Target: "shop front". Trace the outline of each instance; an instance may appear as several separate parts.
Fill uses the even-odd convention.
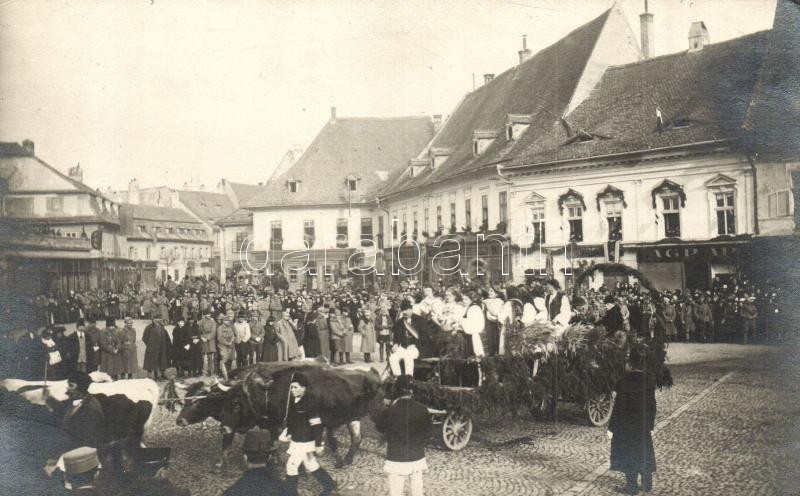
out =
[[[746,240],[716,241],[693,243],[672,243],[641,245],[636,247],[638,269],[658,290],[681,290],[710,289],[715,278],[723,280],[734,276],[742,267],[743,253],[750,241]]]

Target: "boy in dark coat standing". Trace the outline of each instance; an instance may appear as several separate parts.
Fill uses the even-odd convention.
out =
[[[638,478],[641,473],[643,490],[647,492],[652,489],[652,473],[656,471],[656,462],[652,436],[656,413],[655,386],[649,382],[645,373],[645,352],[639,348],[634,347],[629,354],[630,369],[617,384],[615,389],[617,393],[608,429],[611,439],[610,470],[624,472],[626,477],[626,494],[638,494]]]
[[[390,496],[403,496],[406,478],[410,479],[410,496],[423,496],[423,472],[428,470],[425,458],[425,448],[430,436],[432,425],[431,417],[426,407],[412,398],[412,376],[405,375],[398,377],[394,387],[399,396],[390,407],[379,413],[375,420],[376,428],[385,435],[387,442],[387,451],[384,471],[388,474],[389,492]]]

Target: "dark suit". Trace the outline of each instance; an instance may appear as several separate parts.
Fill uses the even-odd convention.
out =
[[[87,395],[83,400],[80,405],[75,406],[72,401],[68,401],[62,424],[62,429],[70,435],[76,442],[78,446],[101,447],[105,443],[106,433],[106,424],[103,409],[99,401],[91,395]]]
[[[655,455],[651,432],[654,428],[656,411],[655,387],[648,383],[642,371],[630,371],[615,385],[617,394],[608,428],[613,434],[611,445],[610,469],[626,473],[629,485],[636,485],[637,477],[641,472],[644,486],[652,485],[652,472],[656,471]]]
[[[87,332],[83,332],[83,341],[84,359],[82,364],[78,362],[80,355],[80,339],[77,331],[64,339],[65,362],[65,368],[69,371],[79,370],[85,372],[90,372],[96,369],[96,361],[94,349],[95,342],[92,336]]]
[[[608,310],[599,323],[603,325],[607,331],[607,335],[612,336],[618,331],[623,330],[624,322],[620,308],[618,305],[614,305],[610,310]]]
[[[284,496],[290,494],[287,490],[280,479],[273,478],[266,467],[259,467],[246,470],[238,480],[223,493],[223,496],[247,496],[259,494],[273,496]]]

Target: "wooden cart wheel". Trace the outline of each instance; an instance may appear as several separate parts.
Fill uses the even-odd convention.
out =
[[[594,426],[603,426],[609,421],[612,411],[614,402],[614,398],[612,394],[606,393],[600,393],[589,399],[586,404],[586,412],[589,425]]]
[[[445,445],[450,451],[458,451],[466,447],[471,437],[473,429],[473,424],[472,420],[469,416],[462,413],[449,412],[442,425],[442,438]]]

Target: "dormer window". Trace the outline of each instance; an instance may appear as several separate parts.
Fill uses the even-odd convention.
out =
[[[507,117],[505,125],[507,141],[513,141],[518,140],[530,125],[532,118],[531,114],[507,114]]]
[[[357,191],[358,187],[358,183],[360,179],[359,177],[353,175],[349,175],[345,180],[346,187],[349,192],[353,192]]]
[[[430,165],[434,170],[443,164],[449,157],[452,153],[452,150],[448,148],[431,148],[429,153],[431,158]]]
[[[583,143],[588,143],[593,141],[597,139],[610,139],[610,137],[602,135],[596,133],[592,133],[581,129],[578,129],[575,133],[564,145],[568,145],[576,143],[580,144]]]
[[[432,165],[430,160],[424,159],[411,159],[409,162],[409,168],[411,177],[416,177],[422,173],[425,169]]]
[[[497,132],[493,130],[477,130],[473,132],[473,154],[477,156],[481,155],[494,141],[497,137]]]
[[[299,185],[300,181],[296,180],[290,180],[286,183],[288,184],[288,188],[290,193],[297,193],[299,190]]]

